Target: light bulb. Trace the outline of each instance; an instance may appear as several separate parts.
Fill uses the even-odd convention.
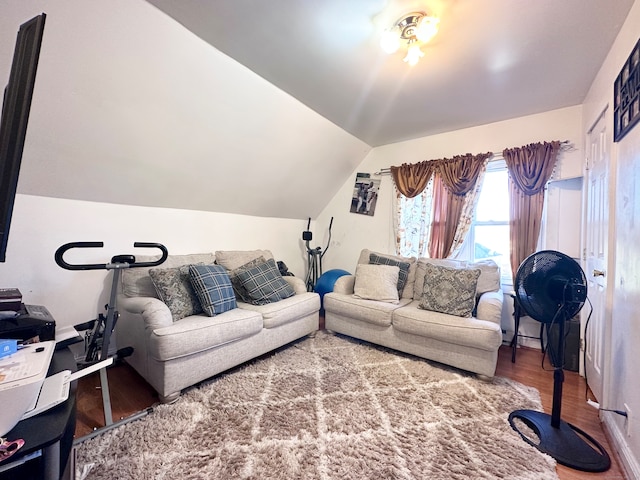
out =
[[[416,30],[416,38],[421,42],[425,43],[432,39],[436,35],[438,31],[438,24],[440,20],[435,17],[430,17],[425,16],[421,20]]]
[[[420,58],[424,56],[424,53],[420,49],[419,45],[413,43],[408,48],[407,54],[403,61],[407,63],[411,66],[413,66],[417,64]]]
[[[384,52],[389,54],[393,54],[399,49],[400,45],[400,39],[396,31],[390,30],[385,30],[381,36],[380,45]]]

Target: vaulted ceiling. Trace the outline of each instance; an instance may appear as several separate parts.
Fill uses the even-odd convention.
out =
[[[633,0],[386,0],[272,0],[266,1],[244,0],[147,0],[204,40],[371,146],[375,146],[580,104],[631,7]],[[405,64],[400,53],[388,55],[380,51],[379,40],[382,31],[404,14],[413,11],[424,11],[440,18],[440,32],[424,49],[425,57],[413,68]]]
[[[282,218],[316,218],[351,177],[372,147],[581,104],[634,0],[277,0],[112,0],[107,9],[102,2],[81,0],[27,0],[0,3],[0,80],[8,79],[16,30],[21,23],[44,11],[48,14],[18,188],[19,193],[68,199]],[[440,32],[424,49],[425,56],[412,68],[402,61],[402,54],[387,55],[379,49],[381,32],[407,12],[423,11],[440,17]]]

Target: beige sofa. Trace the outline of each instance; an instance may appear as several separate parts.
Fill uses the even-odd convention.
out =
[[[503,294],[500,288],[500,268],[491,260],[471,264],[453,260],[420,259],[376,254],[397,263],[409,264],[405,285],[395,299],[387,287],[379,287],[385,276],[399,270],[397,266],[368,265],[373,252],[366,249],[361,253],[355,275],[341,276],[336,282],[332,293],[324,294],[325,326],[329,330],[374,343],[489,377],[494,377],[499,347],[502,343],[501,318]],[[438,310],[440,301],[452,293],[449,284],[436,276],[443,272],[456,278],[460,274],[478,276],[475,285],[466,286],[467,290],[474,288],[471,316],[460,316],[419,308],[427,293],[434,296],[428,300],[426,306]],[[374,277],[380,291],[362,291],[361,285],[367,281],[367,271]],[[457,296],[447,306],[457,309],[462,303]],[[390,282],[400,277],[392,276]]]
[[[185,275],[191,265],[223,265],[230,272],[236,272],[238,268],[259,257],[273,261],[271,252],[264,250],[250,251],[222,251],[213,253],[190,255],[172,255],[151,273],[149,268],[131,268],[122,271],[121,290],[118,295],[118,307],[120,314],[116,329],[117,344],[119,348],[130,346],[134,349],[133,354],[125,360],[157,391],[162,402],[175,401],[183,389],[318,330],[320,302],[318,294],[307,292],[303,280],[290,276],[280,277],[294,290],[292,296],[262,305],[255,305],[236,298],[236,307],[212,316],[197,312],[197,302],[184,291]],[[138,261],[148,261],[154,259],[138,257]],[[182,293],[175,292],[175,287],[180,287]]]

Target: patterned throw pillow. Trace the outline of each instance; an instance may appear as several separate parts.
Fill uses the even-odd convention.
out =
[[[265,262],[239,271],[237,275],[242,285],[246,291],[248,303],[256,305],[263,305],[281,300],[295,295],[295,292],[290,284],[283,279],[273,259],[269,259]]]
[[[190,281],[189,268],[189,264],[184,266],[172,268],[153,268],[149,269],[149,275],[159,298],[166,304],[170,311],[174,322],[191,315],[199,314],[203,312],[202,307],[194,291]]]
[[[427,263],[425,267],[426,271],[424,283],[424,289],[419,308],[463,317],[470,317],[475,306],[476,290],[477,282],[481,272],[479,269],[453,268],[435,265]]]
[[[382,265],[399,266],[399,275],[397,285],[399,296],[401,296],[407,281],[409,275],[409,271],[411,264],[407,262],[403,262],[387,257],[378,255],[375,253],[371,253],[369,259],[369,264]]]
[[[246,290],[242,284],[238,276],[239,272],[250,268],[255,266],[266,262],[266,260],[263,256],[259,256],[261,257],[256,258],[233,270],[228,271],[229,276],[231,280],[235,294],[237,299],[246,303],[249,303],[250,298]]]
[[[224,267],[217,265],[189,265],[189,272],[192,285],[205,313],[210,316],[214,316],[236,308],[236,300],[231,281]]]

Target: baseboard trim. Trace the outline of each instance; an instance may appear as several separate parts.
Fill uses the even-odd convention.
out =
[[[616,450],[617,455],[626,476],[631,480],[640,480],[640,465],[628,445],[625,434],[620,429],[614,419],[617,415],[611,412],[602,412],[602,416],[605,429],[613,446]]]

